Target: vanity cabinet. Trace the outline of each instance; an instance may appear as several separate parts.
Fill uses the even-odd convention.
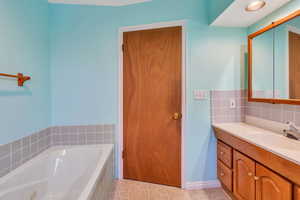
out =
[[[216,135],[218,139],[217,148],[217,159],[218,177],[223,187],[234,199],[241,200],[300,200],[300,189],[299,185],[300,179],[298,179],[300,166],[296,166],[289,161],[283,159],[279,159],[277,155],[262,149],[246,142],[227,133],[217,129],[216,131]],[[273,162],[275,157],[277,162]],[[282,167],[285,170],[281,170]]]
[[[230,191],[232,191],[232,170],[227,167],[220,161],[218,161],[217,166],[217,171],[219,180],[221,180],[221,181],[226,188]]]
[[[256,182],[256,200],[292,200],[292,185],[291,183],[275,173],[261,165],[257,163],[256,166],[256,174],[255,178]]]
[[[234,156],[233,160],[234,160],[233,164],[234,168],[234,181],[233,179],[234,184],[234,188],[233,192],[236,197],[241,200],[255,200],[255,182],[254,178],[255,172],[255,162],[251,159],[236,151],[234,151]]]
[[[233,151],[231,147],[225,144],[220,141],[218,141],[217,148],[217,155],[218,159],[217,164],[217,172],[219,180],[221,180],[221,181],[225,188],[231,192],[232,192],[233,187],[232,178],[233,173],[232,170],[232,151]]]
[[[231,147],[225,144],[220,141],[218,141],[217,149],[218,159],[223,163],[229,168],[231,169],[232,167],[232,151],[233,151]]]
[[[294,200],[300,200],[300,187],[296,185],[294,187]]]

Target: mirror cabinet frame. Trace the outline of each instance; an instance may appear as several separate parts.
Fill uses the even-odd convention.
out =
[[[291,104],[300,105],[300,99],[279,99],[271,98],[273,99],[267,98],[255,98],[251,95],[253,95],[252,88],[252,63],[253,55],[252,40],[256,37],[266,32],[275,28],[280,25],[297,17],[300,16],[300,10],[299,10],[295,12],[277,21],[276,21],[271,24],[248,36],[248,101],[251,102],[260,102],[276,104]]]

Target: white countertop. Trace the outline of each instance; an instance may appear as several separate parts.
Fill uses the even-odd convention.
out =
[[[277,133],[250,125],[245,123],[220,123],[218,124],[213,124],[214,127],[218,128],[243,140],[262,148],[275,154],[283,158],[293,162],[300,165],[300,141],[293,140],[286,137],[278,133]]]

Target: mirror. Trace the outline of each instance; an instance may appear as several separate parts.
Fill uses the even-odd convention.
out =
[[[275,71],[274,80],[274,90],[275,98],[282,99],[300,99],[300,17],[297,17],[279,26],[274,29],[274,73]]]
[[[252,94],[254,98],[273,98],[273,72],[274,74],[273,67],[273,30],[271,30],[254,38],[252,42],[252,47],[253,51],[252,58]]]
[[[300,11],[298,11],[252,34],[248,36],[249,58],[249,101],[288,104],[300,104]]]

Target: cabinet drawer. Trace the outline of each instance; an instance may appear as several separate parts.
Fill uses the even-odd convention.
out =
[[[232,192],[232,170],[228,168],[228,167],[218,160],[217,167],[217,169],[218,177],[220,181],[228,190]]]
[[[232,167],[232,148],[229,146],[220,141],[218,141],[217,146],[217,153],[218,159],[224,163],[225,165],[231,169]]]

